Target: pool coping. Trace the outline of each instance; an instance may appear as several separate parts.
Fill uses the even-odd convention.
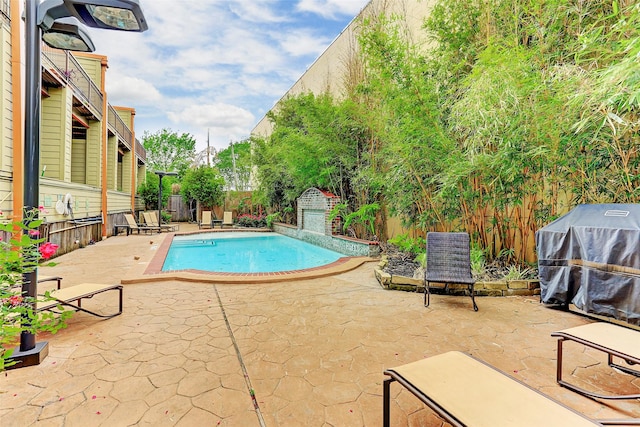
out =
[[[177,235],[186,235],[212,232],[212,229],[187,232],[176,232],[168,233],[160,244],[156,252],[144,271],[141,275],[121,279],[121,284],[130,284],[163,281],[178,281],[212,283],[236,283],[240,284],[255,283],[270,283],[324,277],[338,274],[352,270],[367,262],[379,261],[374,258],[363,256],[345,256],[332,263],[307,269],[259,273],[237,273],[213,272],[191,269],[166,271],[162,271],[162,266],[166,257],[173,239]],[[268,229],[225,229],[220,231],[227,231],[273,232]]]

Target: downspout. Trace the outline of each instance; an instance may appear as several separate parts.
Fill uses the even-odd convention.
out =
[[[12,138],[13,152],[12,187],[13,199],[12,212],[14,221],[21,221],[24,199],[24,138],[23,95],[24,91],[23,84],[23,69],[21,59],[22,36],[21,29],[21,7],[22,1],[18,0],[11,0],[10,7],[11,53],[11,67],[12,77],[11,81],[12,91]]]
[[[103,240],[107,238],[108,206],[108,151],[108,104],[107,95],[105,87],[105,83],[106,71],[108,67],[108,62],[106,57],[102,57],[101,62],[101,90],[103,97],[102,131],[102,151],[101,190],[101,196],[102,200],[101,204],[102,218],[102,238]]]
[[[132,107],[131,112],[131,117],[130,122],[132,139],[131,144],[132,149],[133,153],[132,159],[131,174],[131,209],[135,214],[135,202],[137,178],[137,158],[135,128],[135,111]],[[158,222],[161,223],[161,219],[159,217]]]

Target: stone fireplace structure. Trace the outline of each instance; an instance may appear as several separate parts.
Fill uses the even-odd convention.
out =
[[[309,188],[297,199],[297,219],[298,229],[310,232],[318,233],[329,236],[340,233],[341,221],[339,217],[335,218],[332,222],[329,218],[331,210],[341,201],[339,197],[327,191],[323,191],[316,188]]]
[[[315,245],[339,252],[349,256],[357,256],[378,257],[380,249],[378,243],[348,237],[340,235],[342,224],[341,218],[329,219],[332,209],[342,201],[339,197],[327,191],[323,191],[316,188],[308,188],[297,200],[297,226],[278,223],[273,224],[274,231]]]

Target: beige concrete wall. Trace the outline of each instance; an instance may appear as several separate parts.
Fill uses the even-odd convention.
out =
[[[354,70],[354,59],[358,54],[357,35],[364,19],[382,14],[401,17],[406,37],[414,44],[425,47],[425,34],[421,28],[433,5],[433,0],[372,0],[319,57],[288,91],[283,95],[282,100],[287,97],[309,92],[319,94],[327,92],[338,98],[345,96],[345,81]],[[252,131],[253,135],[265,137],[270,135],[272,131],[272,125],[265,116],[256,125]]]

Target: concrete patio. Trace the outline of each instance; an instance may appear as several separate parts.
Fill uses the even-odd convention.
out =
[[[162,281],[125,285],[124,314],[104,321],[83,313],[75,314],[67,328],[56,334],[37,337],[49,342],[49,355],[41,365],[8,371],[0,377],[0,426],[145,426],[379,426],[382,422],[382,370],[450,350],[468,352],[592,418],[617,418],[640,417],[639,400],[599,403],[557,386],[555,382],[556,341],[549,333],[593,321],[584,317],[543,307],[535,297],[478,298],[479,312],[472,312],[470,298],[433,295],[430,308],[423,308],[421,294],[383,290],[373,276],[374,263],[367,263],[353,270],[329,277],[262,284],[210,283]],[[116,283],[145,269],[166,234],[118,236],[56,258],[57,266],[40,268],[40,276],[63,275],[63,287],[85,282]],[[640,379],[619,374],[606,366],[606,356],[583,346],[566,344],[565,363],[580,367],[571,373],[574,381],[604,392],[639,393]],[[392,426],[446,426],[414,397],[395,383],[392,387]],[[88,308],[115,307],[116,296],[103,293],[84,303]],[[491,396],[487,396],[486,405],[495,405]]]

